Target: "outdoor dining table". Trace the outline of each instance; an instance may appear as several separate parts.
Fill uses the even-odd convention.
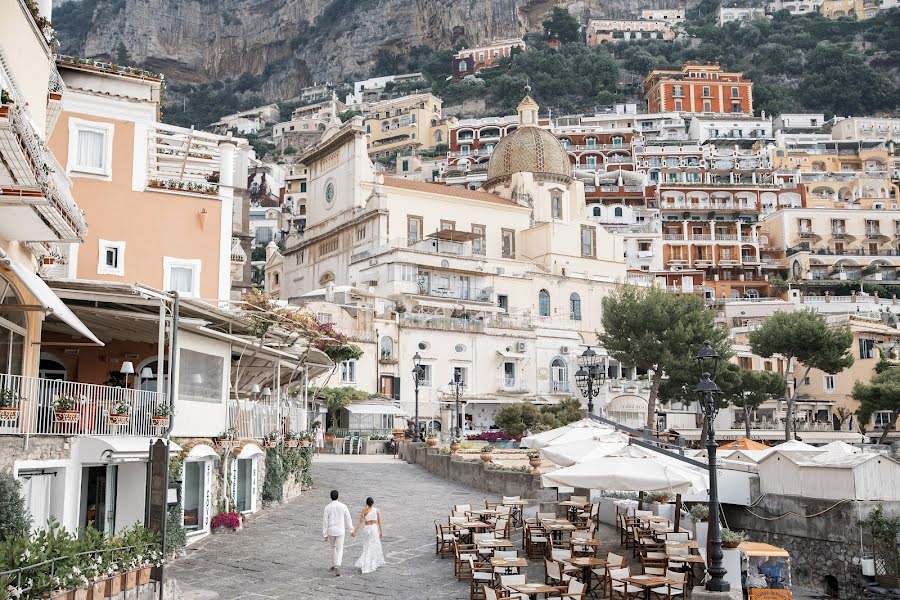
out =
[[[589,506],[589,503],[584,502],[574,501],[569,500],[567,501],[563,501],[558,503],[559,506],[563,506],[567,508],[567,512],[570,520],[575,520],[577,517],[579,509],[583,509]]]
[[[480,530],[490,529],[493,527],[491,524],[480,521],[471,521],[473,522],[455,523],[453,524],[453,528],[457,530],[469,530],[469,534],[467,535],[467,539],[471,539],[471,533]]]
[[[524,507],[528,506],[528,500],[511,500],[503,502],[503,506],[507,506],[511,507],[511,526],[516,527],[521,526],[522,520],[522,511]]]
[[[644,588],[645,600],[650,600],[650,592],[652,588],[664,586],[671,584],[684,584],[682,580],[670,579],[664,576],[648,575],[636,575],[628,577],[622,578],[622,581]]]
[[[510,540],[506,539],[485,539],[483,540],[477,540],[476,543],[477,547],[481,548],[500,549],[509,548],[514,547]]]
[[[566,560],[566,562],[581,569],[581,580],[585,587],[585,595],[595,595],[599,586],[599,579],[595,577],[593,569],[599,567],[605,567],[607,564],[607,560],[593,557],[574,557]]]
[[[538,594],[542,594],[546,597],[549,594],[555,594],[559,592],[558,588],[541,583],[532,583],[528,584],[515,584],[507,586],[510,589],[521,594],[526,594],[531,599],[536,599]]]
[[[492,567],[505,569],[506,574],[513,574],[513,569],[525,568],[528,564],[526,559],[522,558],[491,558],[490,563]]]
[[[499,516],[502,512],[495,510],[472,510],[467,512],[467,514],[476,516],[483,520],[493,516]]]
[[[686,547],[692,550],[699,550],[699,543],[695,540],[689,540],[685,542],[668,542],[664,545],[667,547]]]
[[[541,524],[546,531],[550,532],[555,540],[561,540],[563,532],[572,532],[578,528],[568,521],[555,520],[553,521],[543,520]]]
[[[585,547],[590,548],[590,555],[596,554],[596,549],[602,545],[602,541],[595,538],[587,539],[570,537],[569,542],[570,547],[574,553],[576,547]],[[587,550],[580,550],[580,552],[587,552]]]

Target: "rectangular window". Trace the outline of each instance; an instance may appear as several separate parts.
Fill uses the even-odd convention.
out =
[[[320,243],[319,248],[319,256],[321,257],[331,253],[337,251],[339,247],[339,236],[334,236]]]
[[[681,100],[675,100],[674,105],[674,110],[677,111],[682,111],[683,109],[683,105]]]
[[[105,176],[109,176],[111,172],[112,141],[114,128],[111,124],[81,120],[72,118],[69,124],[69,150],[68,171]]]
[[[432,383],[432,369],[431,365],[426,365],[422,364],[424,365],[420,365],[421,371],[420,387],[430,387]]]
[[[683,87],[679,85],[675,85],[677,86],[673,86],[673,91],[672,93],[673,97],[683,97],[684,95]]]
[[[585,257],[596,257],[595,245],[596,237],[596,231],[594,227],[586,226],[581,226],[581,254]]]
[[[98,274],[106,274],[124,276],[124,267],[126,243],[123,241],[111,241],[99,239],[99,255],[97,271]]]
[[[412,245],[421,240],[423,233],[423,221],[422,217],[414,216],[408,216],[407,223],[407,234],[408,244]]]
[[[328,324],[333,322],[332,315],[328,313],[321,313],[321,312],[316,315],[317,320],[322,324]]]
[[[509,389],[515,389],[517,382],[517,376],[516,363],[511,361],[505,361],[503,364],[503,387]]]
[[[508,314],[509,310],[509,299],[507,295],[498,295],[497,297],[498,301],[498,305],[502,310],[503,314]]]
[[[746,356],[738,356],[738,362],[739,366],[744,369],[752,369],[752,357]]]
[[[858,342],[859,344],[859,359],[869,359],[873,358],[874,354],[874,348],[876,340],[872,339],[860,338]]]
[[[295,254],[295,261],[296,265],[300,265],[304,264],[305,258],[305,249],[306,248],[298,250]]]
[[[711,101],[707,100],[703,100],[703,111],[706,112],[712,112],[712,108]]]
[[[740,96],[739,88],[737,87],[732,87],[731,90],[731,97],[734,98],[739,98]]]
[[[341,383],[356,383],[356,368],[357,362],[354,360],[350,360],[340,363],[340,379]]]
[[[554,219],[562,219],[562,199],[559,195],[555,195],[551,197],[551,217]]]
[[[180,399],[209,403],[222,403],[224,391],[225,357],[209,354],[193,350],[182,348],[179,353],[178,376],[178,390]]]
[[[183,500],[184,516],[184,528],[189,531],[195,531],[203,528],[205,520],[204,510],[206,493],[205,488],[205,471],[206,461],[185,461],[184,466]]]
[[[417,269],[416,265],[410,264],[401,264],[397,264],[397,279],[406,282],[415,282],[417,279]]]
[[[445,231],[449,230],[451,231],[455,230],[455,221],[445,220],[442,219],[440,222],[440,230]]]
[[[299,189],[300,193],[306,193],[307,189],[307,182],[303,181],[299,183],[301,184],[300,185]]]
[[[515,258],[515,234],[514,230],[504,228],[501,231],[501,242],[502,258]]]
[[[365,240],[366,236],[366,228],[365,226],[361,226],[356,228],[356,240],[357,242]]]
[[[183,295],[191,297],[199,297],[200,274],[201,260],[181,259],[169,257],[164,257],[164,281],[163,283],[165,291],[176,291]]]
[[[741,104],[738,102],[732,102],[731,105],[731,112],[734,113],[738,113],[742,112]]]
[[[478,237],[473,240],[472,245],[473,252],[474,254],[483,256],[486,252],[486,229],[484,225],[471,224],[471,229],[472,233],[480,237]]]
[[[709,97],[711,96],[710,87],[708,86],[703,86],[702,91],[703,98],[704,97]]]
[[[833,392],[835,389],[835,379],[833,375],[824,375],[824,388],[826,392]]]
[[[457,367],[453,367],[452,380],[454,382],[458,381],[464,386],[468,386],[467,367],[455,366]]]

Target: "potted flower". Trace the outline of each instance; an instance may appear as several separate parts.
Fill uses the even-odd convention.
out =
[[[722,547],[733,549],[738,547],[742,542],[747,541],[748,537],[746,533],[742,531],[733,531],[727,528],[722,528],[720,534],[721,532]]]
[[[77,396],[60,394],[55,396],[52,404],[54,413],[56,423],[78,423],[80,416],[78,409],[80,400]]]
[[[107,564],[105,584],[105,597],[109,598],[113,598],[119,595],[122,590],[122,574],[120,573],[118,564],[114,562]]]
[[[539,452],[535,451],[530,451],[526,454],[529,460],[529,464],[532,468],[532,473],[537,473],[539,468],[542,464],[542,460]]]
[[[242,517],[240,513],[232,511],[217,514],[211,521],[211,528],[214,533],[233,533],[242,530]]]
[[[457,453],[461,446],[461,439],[455,436],[451,438],[450,445],[450,450],[451,454]]]
[[[426,443],[428,447],[433,447],[437,446],[438,442],[438,434],[432,431],[426,434]]]
[[[19,410],[20,398],[16,391],[9,389],[0,389],[0,421],[13,421],[17,419]]]
[[[126,401],[122,400],[118,400],[113,405],[108,416],[110,424],[120,426],[128,425],[129,419],[129,415],[131,408],[130,404]]]
[[[704,522],[708,521],[709,517],[709,508],[707,504],[696,504],[690,509],[689,513],[693,519],[697,522]]]
[[[273,447],[277,446],[278,442],[278,432],[274,431],[265,436],[263,439],[264,445],[267,447]]]
[[[284,436],[285,446],[291,448],[296,448],[299,444],[300,440],[298,438],[296,434],[291,431],[287,431]]]
[[[311,433],[309,431],[305,431],[299,435],[299,442],[301,447],[308,447],[312,445],[313,438]]]
[[[480,456],[481,460],[485,463],[490,463],[492,460],[492,453],[494,449],[490,444],[482,446]]]
[[[161,402],[155,406],[151,418],[151,423],[153,427],[164,428],[168,428],[172,408],[165,402]]]

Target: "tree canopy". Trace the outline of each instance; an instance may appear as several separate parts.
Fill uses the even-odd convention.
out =
[[[580,402],[573,398],[568,398],[555,405],[546,405],[539,409],[533,404],[529,402],[514,403],[501,406],[495,414],[494,422],[505,434],[511,437],[517,437],[522,435],[527,431],[534,433],[550,430],[578,420],[582,418],[582,411]]]
[[[633,286],[624,286],[603,299],[603,333],[598,335],[599,342],[611,356],[625,365],[634,366],[652,372],[648,406],[647,425],[653,428],[656,402],[664,374],[668,376],[667,390],[673,395],[680,392],[686,399],[691,381],[695,385],[700,379],[694,357],[705,340],[710,340],[724,360],[729,356],[725,330],[715,324],[713,313],[706,309],[702,297],[691,295],[677,295],[658,288],[640,288]]]
[[[794,360],[805,365],[805,374],[797,379],[803,381],[813,368],[833,375],[853,365],[853,358],[848,351],[854,339],[848,327],[837,328],[829,326],[823,316],[810,309],[793,312],[777,312],[766,320],[761,327],[750,333],[749,340],[754,353],[765,358],[769,358],[776,354],[784,358],[785,363],[782,375],[786,385]],[[785,419],[785,440],[792,439],[793,412],[797,391],[792,394],[785,387],[785,397],[787,408]]]
[[[745,433],[747,438],[751,438],[750,416],[751,412],[759,407],[766,401],[778,397],[783,396],[786,390],[786,382],[779,372],[747,369],[740,368],[738,372],[739,383],[729,394],[729,403],[743,410],[744,416]]]
[[[542,22],[545,35],[549,38],[553,39],[557,39],[562,43],[567,43],[576,41],[581,39],[580,24],[577,18],[572,15],[567,8],[559,6],[554,6],[548,18]]]
[[[355,388],[345,386],[343,387],[323,387],[316,391],[316,398],[325,404],[330,422],[334,425],[336,422],[336,417],[339,410],[355,401],[362,401],[370,398],[372,395]]]
[[[856,381],[851,396],[860,403],[857,413],[860,425],[870,422],[872,416],[878,411],[891,411],[890,422],[883,430],[879,443],[885,443],[889,431],[894,428],[897,420],[900,415],[900,366],[894,365],[889,366],[879,363],[881,367],[867,384]]]

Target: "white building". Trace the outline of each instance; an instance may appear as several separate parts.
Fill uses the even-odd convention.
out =
[[[759,7],[727,7],[723,5],[719,7],[718,16],[718,24],[720,27],[729,22],[748,23],[759,18],[766,18],[765,8]]]
[[[353,91],[347,95],[345,102],[348,106],[364,104],[379,100],[386,91],[387,84],[392,83],[396,85],[420,81],[424,83],[424,79],[421,73],[409,73],[411,74],[394,75],[370,78],[362,81],[356,81],[353,85]]]
[[[849,117],[844,119],[837,120],[832,129],[832,137],[836,140],[859,140],[880,139],[896,141],[900,140],[900,118],[858,117]]]
[[[251,134],[255,134],[269,123],[273,123],[279,119],[280,113],[278,106],[275,103],[243,111],[222,117],[210,126],[215,132],[223,134],[234,130],[240,135]]]
[[[693,142],[702,143],[709,140],[733,138],[738,139],[755,139],[766,140],[772,138],[772,118],[759,117],[723,116],[710,116],[693,115],[688,128],[688,136]]]

